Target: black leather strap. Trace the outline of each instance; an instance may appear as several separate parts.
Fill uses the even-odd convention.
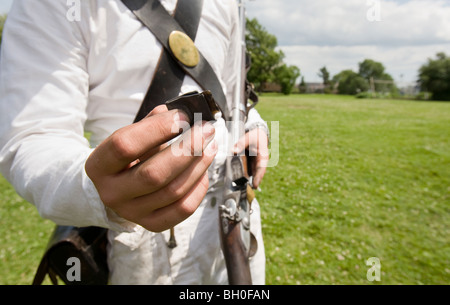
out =
[[[184,79],[185,73],[177,64],[167,49],[163,48],[156,70],[143,102],[135,118],[135,122],[140,120],[146,116],[153,108],[178,95]],[[185,30],[186,34],[193,39],[195,39],[202,9],[202,1],[178,1],[173,18],[178,21]],[[157,24],[158,26],[159,19],[154,19]],[[125,4],[130,5],[128,2],[124,1]],[[155,18],[155,16],[151,16],[147,18]],[[130,6],[129,9],[135,9]],[[188,3],[192,5],[187,6]]]
[[[179,62],[172,54],[168,42],[168,38],[172,31],[180,31],[186,33],[194,41],[200,19],[203,4],[203,0],[184,0],[178,1],[177,8],[173,18],[157,0],[121,0],[136,16],[145,26],[149,28],[164,48],[157,70],[141,107],[136,117],[135,122],[143,118],[155,107],[178,95],[185,75],[186,73],[190,76],[199,84],[202,89],[211,91],[225,118],[228,118],[229,112],[226,101],[226,98],[220,83],[214,71],[205,58],[200,54],[200,61],[198,65],[194,67],[188,67]]]

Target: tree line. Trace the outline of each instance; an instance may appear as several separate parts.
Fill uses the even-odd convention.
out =
[[[249,81],[253,83],[257,91],[261,92],[267,84],[276,84],[284,94],[290,94],[296,86],[296,81],[300,75],[300,69],[295,66],[289,66],[283,62],[285,56],[281,50],[277,50],[277,38],[271,34],[255,19],[247,20],[247,29],[246,40],[248,52],[250,53],[252,64],[248,74]],[[371,59],[366,59],[358,64],[358,72],[347,70],[342,71],[332,77],[330,73],[324,65],[317,73],[323,82],[323,92],[354,95],[359,95],[366,97],[382,94],[388,94],[394,97],[398,95],[399,91],[391,75],[387,73],[383,64]],[[433,100],[450,100],[450,57],[443,53],[437,53],[435,59],[431,59],[418,70],[417,86],[421,92],[429,93]],[[306,92],[306,84],[303,76],[297,88],[302,92]]]
[[[344,70],[335,75],[333,78],[330,78],[330,74],[325,66],[320,69],[318,75],[323,81],[324,89],[322,90],[326,93],[336,93],[350,95],[355,95],[364,92],[388,92],[393,93],[398,90],[391,75],[385,72],[385,68],[382,63],[369,59],[365,59],[364,61],[359,63],[359,71],[355,72],[352,70]],[[305,84],[303,79],[300,85],[300,92],[304,91]]]
[[[255,19],[247,19],[246,42],[251,64],[248,76],[249,81],[254,84],[257,91],[261,93],[268,84],[278,85],[276,90],[289,95],[295,88],[304,93],[306,86],[303,76],[299,85],[295,83],[301,74],[298,67],[284,63],[285,55],[281,50],[277,50],[278,45],[277,38],[271,34]],[[323,80],[324,92],[329,93],[348,94],[352,95],[370,93],[371,95],[378,92],[389,93],[395,95],[398,90],[392,77],[387,73],[382,63],[370,59],[366,59],[359,64],[359,71],[347,70],[342,71],[332,77],[325,66],[319,69],[318,75]],[[430,93],[432,100],[450,100],[450,57],[443,53],[437,53],[435,59],[431,59],[419,69],[417,84],[421,91]],[[7,15],[0,15],[0,44],[1,44],[3,28]]]
[[[392,77],[386,73],[383,64],[370,59],[366,59],[359,64],[359,71],[347,70],[342,71],[330,79],[330,74],[325,66],[319,70],[318,75],[323,80],[324,89],[324,93],[333,93],[353,95],[359,94],[363,97],[367,97],[375,95],[378,93],[386,93],[393,97],[397,96],[399,91]],[[450,57],[441,52],[436,54],[435,60],[430,58],[426,64],[422,65],[418,72],[417,87],[423,93],[429,93],[432,100],[445,100],[450,101]],[[303,78],[299,86],[300,92],[305,91],[305,83]]]
[[[433,100],[441,100],[450,101],[450,56],[447,56],[444,52],[440,52],[436,54],[436,59],[429,58],[427,63],[422,66],[419,70],[419,77],[418,82],[423,92],[424,91],[431,92]]]
[[[278,45],[277,38],[273,35],[267,32],[265,28],[255,19],[247,19],[246,45],[251,59],[251,66],[248,72],[248,78],[250,82],[254,84],[257,91],[261,92],[266,84],[275,83],[280,87],[280,91],[286,94],[290,94],[296,84],[296,81],[300,75],[300,69],[295,66],[289,66],[283,62],[285,55],[281,50],[276,50]]]

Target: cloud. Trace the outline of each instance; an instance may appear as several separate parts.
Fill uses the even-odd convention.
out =
[[[368,46],[317,46],[313,45],[299,46],[288,46],[280,47],[286,56],[285,62],[291,65],[295,65],[301,69],[301,73],[307,82],[318,82],[322,80],[317,76],[318,71],[321,67],[326,66],[332,76],[343,70],[350,69],[357,72],[359,63],[368,58],[381,62],[385,67],[387,72],[398,82],[411,83],[416,81],[418,77],[418,70],[420,66],[426,63],[428,58],[435,57],[436,52],[444,52],[449,50],[450,45],[442,44],[444,45],[424,45],[404,47]]]
[[[2,0],[0,4],[0,14],[4,14],[8,13],[12,4],[12,1],[14,0]]]
[[[386,0],[379,1],[381,22],[370,22],[367,17],[369,10],[373,9],[373,5],[367,5],[378,2],[374,0],[370,1],[352,0],[318,0],[314,1],[302,0],[255,0],[247,3],[248,16],[252,18],[256,17],[271,33],[277,36],[280,45],[380,45],[414,45],[450,43],[450,5],[448,1],[436,0],[419,0],[400,3]]]
[[[382,62],[394,79],[412,82],[417,79],[417,72],[421,65],[438,52],[448,52],[450,48],[450,1],[438,0],[319,0],[312,1],[303,0],[257,0],[247,2],[247,13],[249,18],[256,18],[269,32],[277,37],[279,46],[286,55],[285,62],[298,66],[307,81],[319,81],[317,74],[318,70],[325,65],[333,75],[345,69],[357,71],[358,63],[367,58]],[[376,3],[379,3],[379,21],[371,22],[373,15]]]

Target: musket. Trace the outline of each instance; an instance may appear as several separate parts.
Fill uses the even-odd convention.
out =
[[[222,250],[225,260],[230,285],[252,285],[249,260],[256,252],[257,247],[256,240],[250,231],[250,225],[251,203],[255,197],[249,182],[250,177],[247,171],[247,160],[245,154],[234,154],[233,149],[238,140],[245,134],[244,124],[249,110],[255,106],[258,99],[246,77],[250,65],[245,46],[245,26],[246,22],[244,0],[237,0],[239,4],[239,9],[241,36],[241,53],[238,57],[236,67],[239,71],[236,84],[237,88],[231,111],[231,124],[228,124],[230,145],[225,164],[225,187],[223,201],[219,205],[219,230]],[[203,120],[212,121],[220,111],[210,91],[199,92],[191,92],[165,103],[169,109],[181,109],[187,113],[192,126],[196,118],[195,113],[200,113]],[[173,227],[168,245],[172,248],[176,246]]]
[[[238,0],[240,21],[241,39],[241,53],[239,57],[239,74],[237,82],[237,88],[231,111],[232,116],[229,131],[229,140],[230,145],[225,166],[225,188],[223,201],[219,206],[219,223],[222,249],[226,264],[229,282],[230,285],[252,285],[249,260],[252,255],[256,252],[256,240],[250,232],[250,224],[251,202],[254,198],[254,194],[252,189],[249,184],[249,176],[247,172],[246,159],[245,155],[238,155],[233,153],[233,147],[237,142],[245,133],[244,125],[249,109],[255,106],[255,102],[251,105],[248,104],[249,96],[248,92],[247,71],[248,64],[245,43],[245,25],[246,21],[244,0]]]

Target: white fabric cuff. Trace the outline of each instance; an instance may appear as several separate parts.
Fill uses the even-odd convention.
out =
[[[85,192],[89,203],[92,214],[96,216],[98,222],[95,226],[103,227],[118,232],[126,232],[130,233],[138,230],[139,225],[136,224],[124,219],[118,215],[111,209],[105,206],[101,200],[97,190],[94,184],[91,179],[87,175],[87,174],[83,169],[83,189]]]

